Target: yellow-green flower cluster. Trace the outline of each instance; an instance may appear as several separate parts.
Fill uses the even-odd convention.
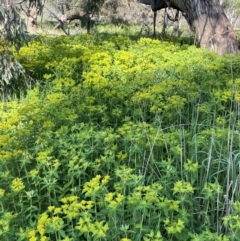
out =
[[[99,221],[93,222],[91,219],[89,214],[88,213],[84,213],[82,217],[79,220],[77,224],[76,229],[82,234],[89,234],[91,233],[93,237],[98,238],[102,238],[106,237],[106,232],[107,232],[109,228],[107,223],[104,224],[104,221]]]
[[[154,206],[152,205],[155,205],[159,207],[162,206],[162,202],[160,198],[159,199],[159,194],[160,194],[163,188],[164,187],[160,184],[158,183],[154,183],[148,186],[137,186],[131,194],[127,199],[129,204],[134,206],[139,205],[144,207],[148,207],[150,208]]]
[[[194,192],[194,188],[192,186],[189,182],[186,182],[182,180],[175,182],[173,189],[173,194],[178,194],[176,193],[183,194],[192,193]]]
[[[239,230],[240,228],[240,218],[239,214],[235,214],[237,215],[231,215],[223,217],[223,222],[226,227],[229,227],[232,232],[235,232]]]
[[[38,153],[38,155],[36,159],[40,164],[44,165],[48,164],[48,162],[52,159],[51,155],[52,151],[52,148],[49,148],[45,150]]]
[[[62,210],[63,214],[65,214],[68,219],[72,219],[78,217],[80,211],[85,211],[89,210],[93,207],[93,203],[92,201],[88,201],[82,200],[79,202],[78,201],[78,197],[76,196],[69,196],[71,197],[66,197],[61,199],[61,202],[63,202],[63,205],[61,205]],[[54,209],[50,207],[49,207],[53,213]]]
[[[0,189],[0,199],[4,196],[5,190],[1,188]]]
[[[215,92],[214,95],[216,99],[226,102],[231,100],[233,97],[233,93],[231,89],[228,89],[224,90],[220,90]],[[238,99],[238,96],[235,97]]]
[[[183,220],[179,219],[177,221],[173,221],[171,222],[169,218],[168,218],[164,220],[164,225],[168,233],[168,234],[172,234],[181,233],[183,230],[185,226],[185,224]]]
[[[9,221],[8,220],[0,219],[0,238],[2,235],[3,234],[9,231]]]
[[[116,155],[119,161],[123,161],[127,159],[128,154],[123,152],[124,151],[121,151],[116,154],[118,155]]]
[[[13,179],[11,184],[11,188],[13,192],[17,193],[21,191],[25,188],[25,186],[21,178],[17,178]]]
[[[106,176],[102,178],[101,175],[98,175],[95,177],[90,181],[85,183],[84,186],[83,191],[81,192],[85,193],[86,196],[95,196],[100,189],[101,191],[101,188],[109,182],[110,178],[110,176],[106,175]],[[101,177],[102,179],[100,182]]]
[[[4,147],[8,145],[9,145],[10,141],[11,143],[11,138],[9,134],[4,134],[0,136],[0,143],[2,147]]]
[[[25,239],[27,238],[28,241],[50,241],[49,237],[45,236],[43,236],[39,237],[37,230],[32,229],[28,229],[25,233],[21,235],[21,236],[25,237]]]
[[[9,212],[6,212],[1,216],[0,221],[0,237],[4,234],[8,232],[10,228],[10,224],[11,220],[13,220],[16,216]]]
[[[151,230],[149,234],[146,234],[143,238],[144,241],[163,241],[163,238],[160,231],[153,232],[155,231],[153,230]]]
[[[222,193],[222,187],[217,183],[210,183],[206,182],[205,184],[204,182],[204,188],[203,186],[202,192],[207,199],[209,198],[211,198],[209,199],[214,198],[215,195],[218,194]]]
[[[133,171],[135,171],[131,168],[124,166],[120,166],[120,168],[118,168],[115,172],[117,176],[121,179],[121,183],[123,187],[128,183],[135,183],[137,184],[142,178],[142,176],[140,175],[132,174]]]
[[[115,64],[119,66],[121,70],[123,70],[125,72],[131,72],[131,68],[135,65],[136,58],[137,56],[135,54],[128,51],[120,50],[122,51],[118,51],[114,56],[115,60]]]
[[[84,88],[89,89],[87,88],[92,87],[96,90],[101,90],[107,87],[108,85],[108,80],[106,78],[99,74],[97,73],[87,72],[82,74],[85,79],[84,84]]]
[[[38,231],[41,237],[42,237],[49,233],[54,233],[59,231],[59,230],[63,229],[64,225],[64,222],[62,218],[58,216],[57,216],[61,210],[62,209],[57,210],[57,207],[54,211],[54,215],[52,216],[48,215],[47,213],[43,213],[40,217],[38,221],[37,227],[37,231]],[[50,209],[51,211],[51,208]]]
[[[235,201],[233,204],[233,209],[235,213],[240,213],[240,201]]]
[[[30,171],[29,172],[29,176],[33,179],[31,180],[35,180],[35,179],[38,175],[39,174],[39,170],[35,169],[34,169]]]
[[[107,193],[104,198],[105,202],[107,202],[108,203],[107,208],[109,208],[111,210],[115,210],[120,207],[123,202],[124,198],[124,196],[122,194],[110,192],[111,193]]]
[[[190,173],[194,173],[197,172],[197,171],[199,167],[199,166],[198,162],[194,162],[188,159],[184,164],[184,170]]]

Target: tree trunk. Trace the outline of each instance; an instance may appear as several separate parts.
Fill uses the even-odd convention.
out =
[[[206,49],[214,51],[221,55],[228,53],[239,53],[240,44],[236,34],[221,5],[220,4],[219,0],[140,0],[140,2],[151,5],[151,6],[154,11],[159,10],[167,6],[175,8],[183,12],[186,19],[191,29],[194,33],[196,37],[199,42],[200,46]]]
[[[32,7],[30,7],[27,12],[26,21],[26,23],[27,29],[31,30],[36,29],[37,25],[37,17],[38,11],[36,7],[34,6]]]

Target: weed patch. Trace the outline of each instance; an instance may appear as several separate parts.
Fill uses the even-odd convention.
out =
[[[182,45],[144,38],[134,41],[127,37],[102,35],[97,38],[86,35],[52,38],[40,37],[21,49],[17,58],[32,77],[42,79],[42,84],[28,91],[26,97],[13,101],[0,103],[0,232],[1,240],[109,240],[135,241],[186,240],[238,240],[239,227],[239,96],[240,78],[239,57],[233,56],[218,57],[214,54],[186,45]]]

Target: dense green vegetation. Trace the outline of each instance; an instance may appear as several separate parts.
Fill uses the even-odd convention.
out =
[[[71,37],[62,36],[56,38],[38,37],[14,55],[37,83],[32,90],[16,92],[16,99],[0,102],[0,236],[2,241],[15,240],[43,241],[66,240],[120,240],[125,241],[196,240],[239,240],[240,235],[239,164],[240,135],[239,131],[240,75],[239,56],[230,56],[220,57],[189,45],[143,38],[136,40],[123,36],[99,34],[95,36],[83,35]],[[15,86],[22,85],[22,80],[18,81]]]

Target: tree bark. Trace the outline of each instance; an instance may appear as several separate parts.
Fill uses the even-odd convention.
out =
[[[64,28],[63,27],[65,23],[69,23],[74,20],[80,20],[81,22],[81,26],[86,26],[88,35],[90,33],[91,23],[92,25],[93,21],[90,16],[86,14],[84,15],[79,15],[81,14],[77,12],[75,13],[70,14],[66,14],[62,15],[59,19],[56,15],[54,16],[58,21],[58,22],[54,27],[54,29]]]
[[[184,15],[191,29],[195,35],[201,47],[210,50],[214,51],[221,55],[228,53],[232,53],[236,54],[239,53],[240,46],[239,41],[236,34],[221,5],[220,4],[219,0],[140,0],[142,3],[151,5],[153,11],[159,10],[166,7],[172,7],[177,9],[184,13]]]
[[[74,20],[82,20],[83,17],[79,14],[81,13],[75,13],[71,14],[66,14],[62,15],[60,19],[58,19],[58,23],[54,26],[54,29],[58,29],[62,27],[63,27],[64,23],[70,22]]]
[[[37,25],[37,17],[38,11],[36,7],[34,6],[32,7],[30,7],[27,12],[26,21],[27,30],[28,29],[36,29]]]

